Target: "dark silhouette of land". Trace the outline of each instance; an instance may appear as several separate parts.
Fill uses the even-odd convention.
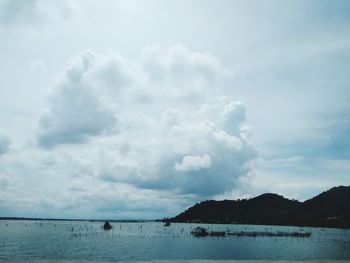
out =
[[[173,222],[213,223],[259,224],[268,225],[303,226],[321,227],[350,228],[350,186],[339,186],[324,192],[311,199],[301,202],[294,200],[287,199],[280,195],[268,193],[250,199],[214,201],[215,200],[205,201],[196,204],[182,213],[170,219],[163,219]]]
[[[294,200],[287,199],[280,195],[268,193],[249,199],[228,200],[218,201],[211,200],[198,203],[173,218],[167,218],[155,221],[191,223],[246,224],[276,225],[297,226],[327,227],[342,228],[350,228],[350,186],[339,186],[324,192],[311,199],[301,202]],[[103,222],[107,219],[74,219],[52,218],[37,218],[15,217],[0,217],[0,220],[39,220],[62,221],[82,221]],[[111,222],[148,222],[153,220],[113,220],[112,218]]]

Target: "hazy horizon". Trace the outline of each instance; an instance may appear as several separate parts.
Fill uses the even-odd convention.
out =
[[[350,15],[350,0],[276,1],[181,0],[177,1],[84,1],[74,0],[50,1],[40,0],[22,1],[0,0],[0,216],[21,217],[155,219],[174,216],[199,201],[210,199],[233,199],[251,197],[270,192],[303,201],[335,186],[350,184]]]

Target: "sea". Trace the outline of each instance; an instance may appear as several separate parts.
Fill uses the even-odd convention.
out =
[[[321,259],[334,260],[350,260],[350,229],[341,229],[253,225],[241,225],[193,224],[173,223],[167,227],[160,222],[112,222],[113,229],[107,231],[102,229],[103,222],[77,221],[19,220],[0,220],[0,262],[21,262],[25,259],[29,262],[42,262],[52,260],[57,260],[73,262],[132,261],[165,260],[243,260],[247,259],[284,260],[317,260]],[[198,226],[202,226],[210,231],[249,232],[311,232],[311,237],[271,236],[232,236],[216,237],[212,236],[196,237],[191,234],[191,230]]]

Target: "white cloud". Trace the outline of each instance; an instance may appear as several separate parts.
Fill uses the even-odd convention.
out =
[[[184,156],[181,162],[182,163],[176,163],[175,165],[175,169],[178,171],[198,171],[198,170],[210,168],[212,164],[211,161],[211,159],[209,155],[197,156],[187,155],[189,156]]]
[[[239,134],[231,135],[221,129],[223,123],[220,119],[214,120],[207,118],[199,111],[180,111],[172,108],[164,111],[161,119],[157,120],[153,117],[143,118],[141,123],[139,119],[133,119],[136,123],[129,126],[127,130],[123,130],[123,122],[121,122],[121,132],[113,138],[109,144],[110,148],[105,146],[103,154],[95,158],[101,160],[97,172],[99,179],[115,183],[120,182],[129,183],[141,188],[169,190],[185,194],[192,194],[202,198],[228,191],[235,187],[235,183],[239,177],[246,175],[250,169],[250,161],[255,159],[256,153],[252,144]],[[225,113],[225,107],[232,102],[220,99],[221,103],[221,113]],[[218,105],[216,109],[220,112]],[[115,148],[121,149],[117,152]]]
[[[112,51],[106,54],[96,54],[89,51],[81,54],[71,60],[58,80],[50,100],[49,112],[44,114],[40,120],[39,141],[42,145],[47,147],[65,144],[70,148],[70,162],[79,167],[84,167],[83,172],[104,182],[125,183],[142,189],[165,190],[183,194],[206,197],[224,192],[233,188],[237,179],[249,172],[249,162],[254,159],[256,154],[253,146],[240,132],[246,121],[244,104],[225,97],[207,99],[205,94],[210,94],[211,86],[215,84],[214,79],[226,78],[226,71],[213,56],[206,54],[194,53],[183,47],[177,46],[169,49],[151,48],[152,52],[147,47],[138,60],[129,60]],[[204,67],[212,71],[214,78],[205,79],[206,85],[203,86],[198,94],[194,79],[205,77],[207,73],[200,70]],[[143,92],[151,95],[152,105],[143,101],[135,103],[135,96]],[[161,76],[159,66],[168,76],[160,81],[149,76],[151,70],[157,70]],[[187,92],[196,94],[193,101],[182,101],[182,95]],[[115,119],[106,117],[118,118],[118,133],[107,132],[115,125]],[[173,69],[177,63],[186,68],[186,72]],[[150,61],[162,61],[158,66],[154,66]],[[68,145],[76,142],[85,143],[73,147]],[[178,76],[181,81],[174,84]]]
[[[2,171],[10,176],[11,190],[21,194],[16,198],[7,190],[2,193],[3,199],[13,198],[14,202],[20,198],[40,210],[57,210],[86,213],[93,208],[98,215],[111,214],[116,210],[126,212],[149,207],[151,202],[156,203],[159,198],[165,199],[154,207],[154,214],[164,211],[169,215],[172,208],[179,212],[184,205],[190,205],[193,201],[211,197],[234,189],[239,178],[246,176],[250,169],[250,163],[257,156],[254,147],[241,133],[241,128],[246,126],[245,108],[242,103],[222,96],[219,78],[224,82],[226,69],[211,55],[192,52],[183,46],[150,52],[144,60],[145,52],[136,60],[128,59],[112,51],[106,54],[99,54],[87,51],[72,58],[55,81],[48,98],[48,104],[39,121],[38,136],[39,149],[27,149],[19,153],[10,155],[3,162]],[[23,190],[24,185],[11,183],[14,179],[20,181],[20,174],[29,174],[37,186],[29,191]],[[166,75],[162,80],[154,79],[149,71],[160,70],[149,61],[165,60],[161,65]],[[183,93],[193,94],[192,100],[183,100]],[[219,98],[209,96],[214,86]],[[105,205],[110,200],[116,203],[112,208]],[[175,70],[177,64],[186,71]],[[205,85],[197,86],[199,78]],[[140,99],[141,95],[150,98],[146,100]],[[43,196],[42,191],[51,193]],[[13,170],[13,166],[18,167],[17,171]],[[63,186],[57,190],[57,185]],[[207,70],[211,72],[207,77]]]
[[[109,131],[115,128],[117,120],[113,112],[103,105],[101,101],[101,95],[95,91],[86,79],[86,75],[90,68],[94,62],[94,54],[85,52],[73,60],[66,68],[63,75],[59,77],[50,97],[50,103],[48,108],[41,117],[39,125],[39,134],[38,141],[41,146],[46,147],[52,147],[59,144],[72,143],[79,143],[83,142],[90,136],[98,135]]]
[[[49,102],[49,106],[41,117],[38,141],[41,146],[48,147],[53,147],[60,144],[85,142],[89,137],[109,132],[115,128],[117,118],[126,125],[135,125],[135,114],[142,111],[146,118],[154,118],[156,114],[172,105],[180,106],[179,102],[185,107],[196,107],[212,90],[211,86],[218,83],[214,79],[224,79],[228,77],[227,71],[216,58],[209,54],[192,52],[184,46],[176,46],[168,49],[164,49],[157,47],[145,48],[138,60],[127,59],[112,50],[106,54],[96,54],[90,51],[86,51],[71,59],[53,87]],[[232,112],[237,113],[238,106],[236,105],[222,112],[223,125],[238,125],[242,120],[227,119]],[[154,78],[152,74],[164,78],[161,82]],[[137,109],[132,109],[131,104],[139,105]],[[184,101],[184,97],[188,97],[189,101]],[[149,106],[150,102],[154,102],[152,106]]]
[[[221,97],[213,101],[209,104],[203,105],[198,113],[198,116],[215,122],[219,124],[221,129],[227,133],[233,135],[237,136],[241,133],[241,128],[246,120],[246,116],[245,107],[242,102],[236,101],[231,101],[226,97]]]

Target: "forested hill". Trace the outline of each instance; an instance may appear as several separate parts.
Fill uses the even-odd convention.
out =
[[[302,202],[287,199],[280,195],[268,193],[249,199],[238,200],[208,201],[204,201],[193,206],[175,217],[169,220],[173,222],[222,223],[253,224],[276,225],[313,226],[324,227],[329,227],[350,228],[350,186],[339,186],[324,192],[309,200]]]

